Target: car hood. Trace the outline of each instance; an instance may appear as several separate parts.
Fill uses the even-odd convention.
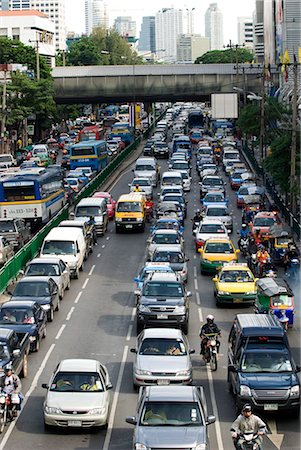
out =
[[[34,301],[40,304],[47,304],[51,302],[51,297],[49,296],[41,297],[23,296],[12,296],[11,299],[11,301]]]
[[[181,446],[190,448],[194,448],[197,444],[206,442],[206,436],[205,427],[201,426],[195,427],[188,427],[164,426],[159,427],[151,426],[140,426],[137,431],[136,442],[143,443],[148,447],[152,448],[152,447],[156,448],[160,445],[160,448],[168,448]]]
[[[240,380],[240,384],[246,385],[253,389],[281,389],[288,388],[298,383],[297,376],[293,373],[240,373],[239,376]]]
[[[47,406],[52,407],[58,408],[64,411],[86,411],[90,410],[94,408],[99,408],[105,406],[105,393],[95,393],[91,392],[87,393],[83,392],[78,393],[76,392],[54,392],[48,391],[46,402]]]
[[[232,261],[237,260],[237,257],[235,253],[228,254],[226,253],[204,253],[201,259],[206,260],[206,259],[210,261]]]
[[[138,355],[136,365],[137,369],[147,370],[151,372],[164,373],[170,373],[174,372],[175,373],[181,370],[189,370],[191,367],[188,356],[165,356],[143,355]]]
[[[3,328],[13,330],[17,332],[18,333],[29,333],[30,335],[34,335],[37,328],[37,325],[35,324],[16,324],[13,323],[9,324],[0,324],[0,328]]]
[[[170,267],[176,272],[181,271],[184,269],[184,263],[170,263]]]
[[[247,292],[256,290],[255,282],[245,282],[247,283],[239,282],[229,282],[225,283],[219,282],[218,285],[218,289],[222,291],[236,293]]]
[[[177,298],[169,297],[163,297],[158,299],[154,297],[147,297],[143,296],[140,301],[140,304],[147,306],[163,307],[162,308],[169,306],[183,306],[184,304],[184,298],[182,297]]]
[[[155,171],[155,170],[151,171],[136,171],[134,172],[135,176],[135,177],[140,178],[150,178],[154,176],[156,172]]]

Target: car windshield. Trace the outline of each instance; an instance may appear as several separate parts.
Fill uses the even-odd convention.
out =
[[[136,171],[155,171],[155,170],[154,166],[146,164],[138,164],[140,165],[136,165],[135,170]]]
[[[254,227],[270,227],[275,223],[275,219],[273,218],[255,218],[254,221]]]
[[[16,286],[16,287],[13,294],[14,297],[22,296],[21,297],[27,296],[25,297],[44,297],[49,296],[49,287],[47,282],[41,282],[37,281],[29,282],[24,282],[20,281]]]
[[[179,226],[177,222],[158,222],[156,225],[156,230],[167,229],[174,229],[178,230],[179,228]]]
[[[103,384],[100,377],[98,373],[90,372],[58,372],[52,382],[50,386],[50,391],[57,392],[103,392],[104,390]]]
[[[219,233],[217,234],[226,233],[225,229],[220,225],[218,224],[203,224],[200,229],[199,232],[201,233],[212,234]]]
[[[165,251],[157,251],[159,252],[155,252],[153,260],[155,262],[160,262],[179,263],[183,263],[184,261],[183,255],[179,252]]]
[[[182,185],[182,178],[170,176],[166,177],[164,177],[162,181],[162,185]]]
[[[32,311],[31,308],[12,308],[14,307],[6,308],[5,307],[1,309],[0,314],[0,324],[7,324],[12,323],[16,324],[21,325],[35,324],[35,319]]]
[[[293,305],[293,297],[286,294],[281,294],[279,295],[273,296],[271,299],[272,305],[275,307],[280,307],[280,308],[284,306],[287,307],[292,307]]]
[[[246,187],[242,187],[244,188],[240,188],[238,192],[238,195],[248,195],[248,188]]]
[[[192,426],[199,427],[204,425],[200,411],[199,406],[197,402],[191,402],[162,401],[158,402],[145,402],[141,416],[140,425],[147,426]]]
[[[157,233],[153,236],[152,243],[157,244],[166,244],[164,245],[173,244],[179,244],[180,242],[178,235],[174,233],[168,234],[162,233]]]
[[[142,207],[141,203],[137,202],[118,202],[117,208],[117,212],[142,212]]]
[[[186,348],[184,342],[180,338],[176,339],[158,338],[147,338],[143,340],[143,341],[139,349],[139,354],[142,355],[170,356],[183,356],[187,355]]]
[[[207,243],[205,249],[205,253],[216,253],[233,254],[234,252],[232,245],[229,243],[215,242],[217,243]]]
[[[207,194],[204,199],[204,202],[213,202],[211,203],[223,202],[225,201],[223,196],[222,195],[214,194]]]
[[[263,372],[273,373],[288,372],[292,372],[292,367],[289,356],[285,351],[277,351],[255,352],[246,352],[242,357],[241,368],[242,372],[250,373]]]
[[[206,178],[203,180],[203,184],[205,185],[216,186],[221,186],[223,185],[223,181],[221,179],[217,178]]]
[[[84,217],[99,216],[100,214],[100,208],[97,206],[79,206],[76,208],[76,212],[75,216],[78,217]]]
[[[182,162],[174,162],[173,165],[173,169],[188,169],[189,167],[189,166],[188,162],[184,161]]]
[[[60,274],[59,264],[53,263],[34,263],[29,265],[25,273],[26,276],[59,276]]]
[[[222,273],[219,281],[225,283],[230,282],[228,283],[238,282],[236,283],[252,282],[255,280],[254,279],[250,272],[246,270],[226,270],[222,272]]]
[[[164,196],[163,201],[172,202],[186,203],[185,202],[185,201],[182,197],[178,195],[174,195],[171,193],[172,194],[167,194],[167,196]]]
[[[144,186],[150,186],[151,184],[149,180],[145,179],[134,179],[133,183],[132,181],[132,186],[137,186],[135,185]]]
[[[75,243],[72,241],[58,241],[53,240],[49,241],[46,241],[45,243],[42,251],[43,255],[47,254],[66,255],[75,255],[76,253]]]
[[[15,232],[15,226],[13,221],[7,220],[9,221],[0,221],[0,233],[11,232]]]
[[[146,283],[143,289],[143,295],[147,297],[174,297],[178,298],[183,297],[184,293],[183,292],[183,288],[181,284],[176,282],[172,283],[173,282],[163,282],[165,281],[159,282],[151,281],[147,283]]]
[[[208,208],[207,213],[206,211],[206,216],[213,217],[221,217],[228,216],[229,214],[227,210],[228,209],[220,208]]]
[[[291,242],[291,238],[284,236],[286,237],[278,237],[277,240],[276,245],[287,245]]]

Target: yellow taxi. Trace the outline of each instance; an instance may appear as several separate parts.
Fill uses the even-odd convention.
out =
[[[252,272],[249,268],[246,263],[227,263],[219,271],[216,277],[213,278],[214,286],[214,293],[216,300],[216,305],[219,306],[227,304],[235,304],[252,305],[255,301],[257,293],[257,288],[256,284],[257,278],[255,278]]]
[[[198,251],[200,254],[200,269],[202,274],[207,273],[215,273],[224,263],[235,262],[239,261],[237,255],[240,250],[236,250],[231,240],[229,239],[223,239],[209,238],[205,243],[203,247],[198,249]]]

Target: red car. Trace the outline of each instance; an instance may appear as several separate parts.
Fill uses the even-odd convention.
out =
[[[95,192],[93,196],[95,198],[104,198],[106,199],[107,209],[108,218],[111,219],[113,219],[115,215],[115,212],[116,202],[113,198],[110,193],[106,192]]]
[[[277,223],[277,224],[281,223],[281,221],[278,215],[272,212],[261,211],[263,212],[258,212],[254,217],[253,222],[250,228],[251,233],[255,236],[257,230],[259,230],[259,233],[261,237],[265,237],[269,235],[270,228]]]

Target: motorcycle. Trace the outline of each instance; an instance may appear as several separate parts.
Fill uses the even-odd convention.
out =
[[[297,280],[299,276],[300,268],[300,262],[299,258],[292,258],[289,262],[287,271],[286,276],[292,279],[293,280]]]
[[[16,394],[7,394],[3,391],[1,391],[0,394],[0,433],[4,432],[5,425],[9,422],[13,421],[16,417],[18,413],[17,412],[17,406],[20,402],[20,397]]]
[[[257,253],[253,253],[249,255],[248,265],[251,270],[255,276],[257,272]]]
[[[146,205],[145,212],[146,220],[148,223],[152,221],[150,220],[154,217],[153,210],[153,206],[149,205]]]
[[[246,432],[240,434],[235,444],[235,447],[241,450],[261,450],[261,445],[255,440],[258,438],[258,434],[252,430],[250,431],[244,431]],[[237,445],[238,441],[240,443]]]
[[[248,253],[249,241],[249,237],[247,236],[243,237],[241,237],[239,241],[239,248],[243,256],[246,257]]]
[[[217,364],[218,342],[218,338],[217,340],[218,334],[216,333],[209,333],[211,334],[206,334],[203,336],[207,338],[207,340],[204,353],[203,358],[206,363],[210,363],[210,366],[212,371],[216,371],[217,369]]]

